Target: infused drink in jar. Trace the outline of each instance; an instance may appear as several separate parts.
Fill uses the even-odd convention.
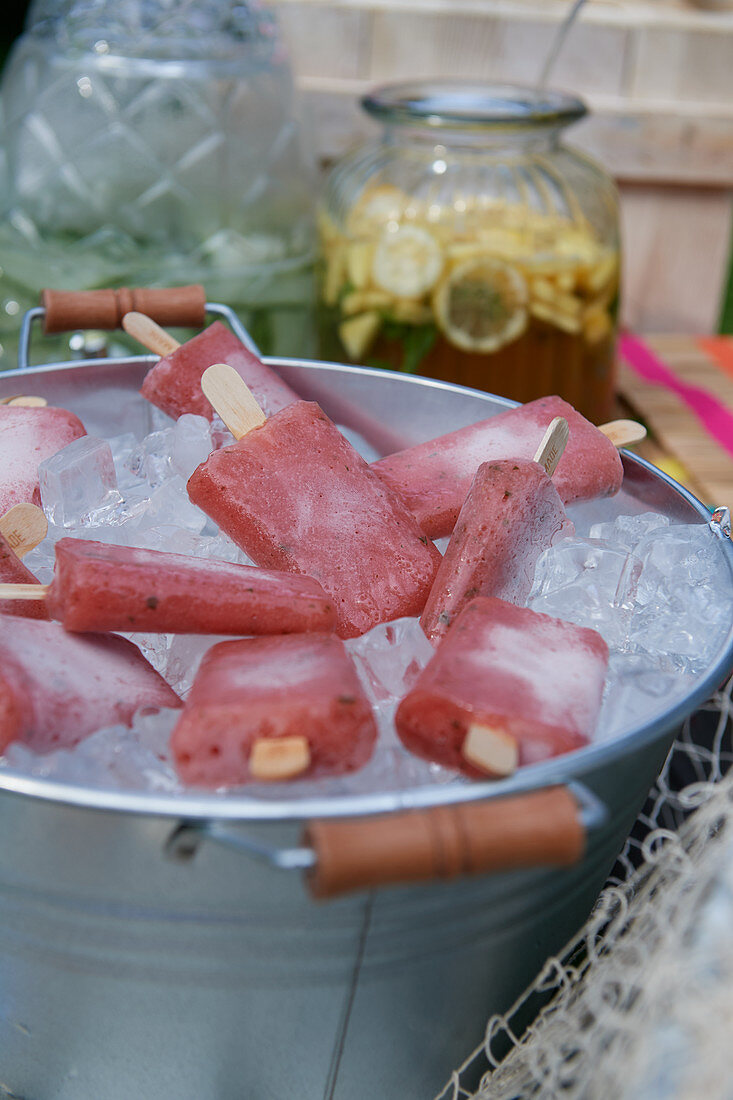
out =
[[[563,129],[586,114],[582,101],[570,96],[515,87],[449,81],[393,85],[366,96],[361,105],[385,127],[381,138],[345,157],[332,171],[319,217],[322,255],[321,300],[321,356],[413,372],[486,390],[523,402],[557,392],[596,423],[611,416],[614,385],[614,350],[619,279],[618,207],[615,186],[603,168],[560,142]]]

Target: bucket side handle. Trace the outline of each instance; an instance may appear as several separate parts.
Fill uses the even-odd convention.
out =
[[[30,343],[34,323],[38,322],[42,327],[44,335],[81,330],[118,330],[126,312],[141,312],[162,326],[200,329],[205,325],[207,313],[226,319],[235,334],[253,355],[262,357],[258,347],[234,311],[228,305],[206,301],[205,288],[199,284],[165,288],[123,288],[86,291],[70,291],[44,289],[41,294],[41,305],[28,310],[24,315],[20,331],[18,351],[18,370],[24,371],[30,368]]]
[[[205,322],[206,298],[204,287],[198,284],[163,289],[153,288],[112,288],[84,291],[72,291],[44,289],[41,294],[41,305],[44,311],[43,320],[44,334],[90,329],[113,330],[120,328],[124,314],[134,311],[142,313],[163,326],[202,328]]]
[[[168,839],[166,854],[178,860],[192,858],[202,840],[208,839],[285,870],[302,870],[311,895],[321,900],[372,888],[543,866],[567,867],[580,861],[586,848],[587,833],[607,820],[607,809],[588,788],[576,782],[539,791],[372,817],[311,821],[305,826],[301,848],[272,849],[218,822],[182,822]]]

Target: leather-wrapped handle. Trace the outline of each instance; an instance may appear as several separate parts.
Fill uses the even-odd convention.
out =
[[[309,823],[304,841],[314,849],[317,859],[307,878],[310,891],[316,898],[329,898],[349,892],[392,884],[400,884],[545,865],[568,866],[580,861],[585,849],[585,830],[575,798],[564,786],[500,799],[419,810],[370,819],[322,820]]]
[[[205,324],[206,308],[206,295],[202,284],[159,289],[153,288],[126,288],[85,291],[67,291],[46,289],[41,292],[41,305],[45,308],[44,333],[48,334],[83,329],[113,330],[121,327],[122,318],[127,312],[135,311],[145,314],[162,326],[202,328]]]

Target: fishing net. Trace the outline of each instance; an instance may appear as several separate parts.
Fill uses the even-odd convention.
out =
[[[586,926],[558,957],[549,960],[535,981],[506,1014],[490,1018],[484,1041],[456,1073],[438,1100],[657,1100],[729,1100],[733,1095],[730,1055],[733,1033],[733,678],[708,704],[687,720],[643,811]]]

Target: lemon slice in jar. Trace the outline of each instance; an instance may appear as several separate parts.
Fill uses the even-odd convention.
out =
[[[347,230],[352,237],[371,237],[390,221],[399,221],[410,201],[409,196],[397,187],[392,185],[382,185],[366,189],[361,195],[348,215]]]
[[[419,299],[433,288],[443,269],[443,255],[440,245],[426,229],[410,225],[403,225],[392,230],[386,230],[377,243],[372,264],[372,278],[375,285],[399,298]]]
[[[519,337],[525,330],[528,320],[528,289],[524,278],[516,269],[498,260],[485,257],[460,262],[442,279],[434,291],[432,301],[436,322],[450,343],[466,351],[486,353],[495,351]]]

